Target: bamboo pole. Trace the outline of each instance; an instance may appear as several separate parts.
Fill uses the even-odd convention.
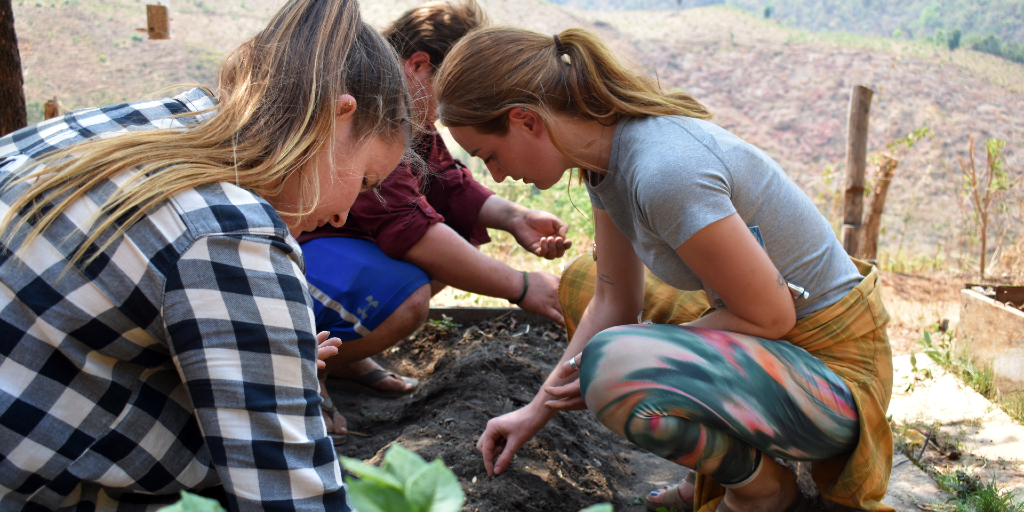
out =
[[[848,125],[846,171],[844,206],[844,221],[842,233],[843,246],[848,254],[855,257],[859,256],[862,226],[864,191],[869,113],[873,91],[866,87],[858,85],[853,87],[848,112]]]
[[[860,253],[866,260],[875,260],[877,256],[878,238],[883,211],[888,189],[899,162],[891,157],[883,155],[875,172],[876,180],[870,198],[870,203],[863,229],[863,237],[861,242]]]

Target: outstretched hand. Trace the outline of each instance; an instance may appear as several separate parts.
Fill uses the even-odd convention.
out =
[[[510,224],[509,231],[515,238],[519,244],[533,254],[549,259],[559,258],[571,247],[572,241],[566,238],[568,226],[554,214],[541,210],[527,210]]]
[[[325,360],[330,357],[338,353],[338,348],[342,343],[340,339],[335,337],[330,337],[329,331],[322,331],[315,335],[318,343],[317,358],[317,369],[321,370],[326,368]]]
[[[489,420],[485,430],[478,441],[477,448],[483,456],[486,472],[492,477],[501,473],[508,468],[516,452],[542,428],[546,425],[552,416],[551,412],[528,405],[520,409]]]
[[[544,391],[557,399],[555,400],[549,400],[544,404],[547,408],[560,411],[565,410],[580,410],[588,408],[582,396],[580,382],[578,375],[578,371],[570,366],[570,361],[567,361],[558,366],[558,377],[563,379],[575,375],[577,378],[567,384],[560,386],[551,386],[544,388]],[[582,359],[582,352],[575,356],[575,361],[578,366]]]

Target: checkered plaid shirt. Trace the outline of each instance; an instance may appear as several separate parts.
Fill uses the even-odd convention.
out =
[[[62,276],[68,259],[87,238],[91,216],[117,186],[113,180],[95,186],[28,247],[20,234],[10,247],[0,247],[0,510],[151,510],[178,499],[177,492],[223,485],[232,509],[349,510],[337,458],[320,413],[312,312],[300,249],[271,205],[251,192],[227,183],[208,184],[178,194],[145,216],[90,264],[78,264]],[[216,101],[197,88],[173,98],[77,111],[0,138],[0,185],[39,165],[30,160],[91,137],[160,128],[188,128],[205,116],[168,117],[212,108]],[[21,184],[0,195],[0,216],[28,186]]]

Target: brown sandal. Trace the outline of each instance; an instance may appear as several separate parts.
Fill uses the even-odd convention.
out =
[[[331,378],[331,388],[339,390],[356,392],[384,398],[397,398],[411,394],[418,388],[419,380],[400,375],[382,368],[378,368],[353,378]],[[389,377],[402,381],[410,387],[406,390],[393,390],[379,389],[375,384]]]
[[[693,501],[686,502],[680,495],[678,491],[681,486],[685,483],[695,484],[696,478],[696,472],[690,471],[679,484],[665,488],[665,493],[662,493],[662,501],[653,501],[651,494],[645,498],[645,505],[648,511],[655,511],[659,509],[664,509],[670,512],[691,512],[693,509]]]

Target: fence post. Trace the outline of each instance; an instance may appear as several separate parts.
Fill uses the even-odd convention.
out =
[[[862,224],[869,113],[873,91],[866,87],[858,85],[853,87],[849,106],[845,189],[844,206],[844,220],[842,234],[843,247],[850,256],[860,257],[860,247]]]
[[[164,5],[158,5],[146,4],[147,20],[147,30],[149,39],[170,39],[169,17],[168,6]]]
[[[53,98],[46,101],[44,105],[44,119],[46,120],[54,118],[60,115],[59,107],[59,103],[55,95]]]

